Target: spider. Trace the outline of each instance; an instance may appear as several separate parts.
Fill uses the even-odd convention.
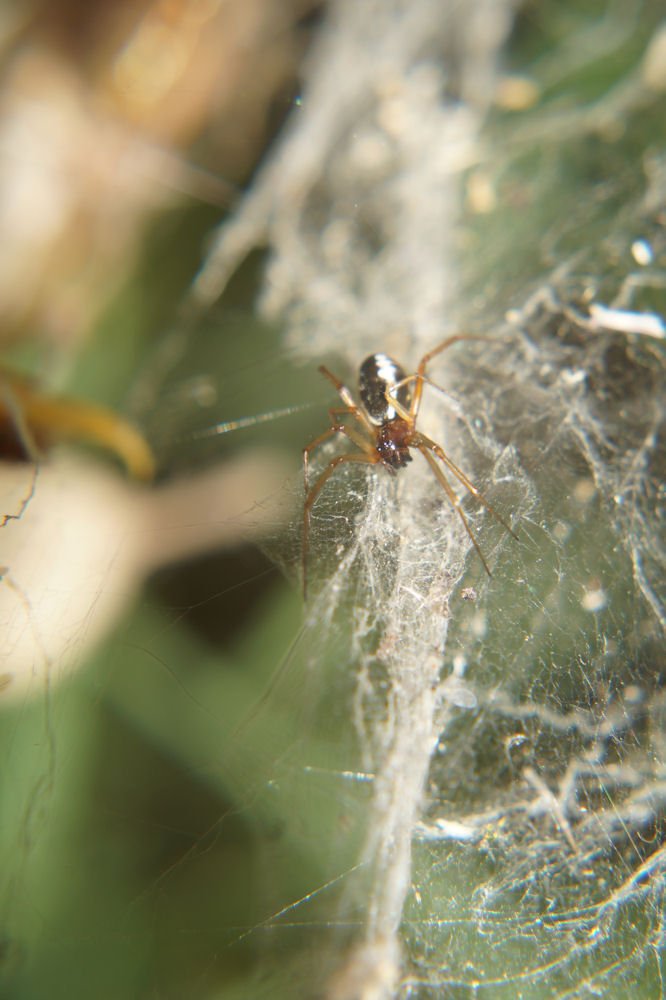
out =
[[[409,449],[416,449],[425,457],[448,499],[459,515],[487,574],[491,576],[490,570],[462,509],[460,500],[435,459],[464,486],[467,491],[479,500],[513,537],[518,539],[514,531],[438,444],[418,431],[416,427],[428,362],[459,340],[478,339],[469,335],[455,335],[445,340],[421,358],[415,374],[408,376],[398,363],[383,353],[372,354],[361,363],[359,374],[360,405],[356,403],[349,389],[322,364],[318,370],[332,382],[345,405],[329,410],[330,428],[310,442],[303,450],[305,493],[302,533],[303,594],[307,598],[307,556],[311,508],[331,475],[344,463],[375,465],[380,463],[392,476],[413,459]],[[344,434],[360,450],[342,454],[332,459],[311,488],[309,484],[309,462],[311,453],[337,434]]]

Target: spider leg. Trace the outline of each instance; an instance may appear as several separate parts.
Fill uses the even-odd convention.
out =
[[[441,470],[437,465],[429,450],[429,446],[424,443],[417,443],[416,446],[424,456],[444,490],[452,505],[460,517],[468,535],[474,546],[488,576],[491,577],[491,573],[478,543],[470,527],[463,511],[461,507],[459,499],[449,484]]]
[[[510,534],[518,541],[518,537],[516,533],[462,471],[446,454],[438,444],[420,433],[413,432],[409,444],[422,450],[422,446],[434,453],[437,457],[469,492],[479,500],[483,505]]]
[[[413,428],[420,408],[423,382],[425,381],[425,371],[427,366],[432,359],[449,347],[455,343],[464,340],[486,340],[484,336],[469,334],[457,334],[448,338],[423,356],[419,363],[415,377],[415,387],[410,410],[410,423]]]
[[[332,373],[323,365],[320,365],[318,370],[333,383],[341,398],[346,405],[346,410],[339,411],[353,413],[374,439],[374,426],[368,419],[363,411],[355,402],[350,390]]]
[[[333,408],[329,410],[330,425],[329,429],[311,441],[303,450],[303,464],[305,489],[306,497],[309,492],[309,455],[337,433],[343,433],[358,446],[360,450],[369,454],[375,451],[374,444],[367,440],[356,430],[340,421],[337,417],[342,414],[349,414],[358,418],[358,407]]]
[[[315,438],[303,449],[303,471],[306,497],[309,492],[309,460],[310,454],[321,446],[328,440],[335,436],[338,432],[336,427],[328,427],[330,428]]]
[[[307,566],[308,536],[310,520],[310,512],[311,508],[327,481],[335,470],[342,464],[347,462],[351,463],[374,464],[381,460],[377,452],[364,451],[362,452],[346,453],[333,459],[324,470],[306,497],[303,516],[302,537],[302,554],[303,588],[304,599],[307,599]],[[325,438],[328,435],[321,435]]]
[[[445,389],[424,375],[412,374],[388,387],[385,393],[387,399],[393,407],[398,415],[413,427],[417,414],[412,415],[411,410],[406,409],[397,398],[397,393],[402,387],[411,383],[415,383],[418,379],[449,396]]]
[[[483,340],[488,339],[481,335],[469,334],[464,333],[462,334],[456,334],[448,338],[433,348],[423,356],[419,365],[419,370],[425,371],[425,368],[432,359],[453,344],[462,340]]]

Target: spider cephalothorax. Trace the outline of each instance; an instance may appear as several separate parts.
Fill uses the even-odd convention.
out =
[[[384,422],[377,430],[375,446],[381,461],[388,471],[393,474],[412,460],[408,445],[409,431],[407,422],[401,418]]]
[[[345,406],[329,410],[330,428],[311,442],[303,451],[306,498],[303,517],[302,554],[304,595],[307,591],[307,557],[308,535],[311,508],[331,474],[343,463],[382,464],[392,475],[413,459],[409,450],[414,448],[422,453],[451,503],[458,513],[488,575],[490,570],[461,508],[459,500],[436,459],[473,495],[481,502],[515,538],[515,533],[438,444],[416,430],[427,364],[431,359],[453,343],[465,339],[478,339],[456,334],[426,354],[420,361],[415,374],[408,376],[398,363],[383,353],[372,354],[362,362],[359,374],[359,389],[360,405],[356,403],[349,389],[323,365],[318,369],[334,384]],[[343,434],[356,445],[359,450],[334,457],[322,472],[313,487],[309,488],[309,455],[335,434]]]

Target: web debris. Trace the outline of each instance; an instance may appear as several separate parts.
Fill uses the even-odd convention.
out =
[[[628,338],[662,336],[661,315],[599,296],[585,314],[570,302],[590,303],[610,271],[608,244],[596,243],[594,205],[586,216],[586,252],[565,258],[499,329],[482,353],[471,349],[432,374],[462,402],[458,422],[433,404],[426,415],[431,436],[448,444],[501,509],[513,511],[522,541],[517,548],[484,522],[481,543],[491,551],[492,585],[465,571],[469,542],[417,463],[395,483],[380,475],[340,477],[313,517],[320,544],[320,589],[307,611],[306,632],[314,638],[305,666],[313,674],[327,645],[356,673],[353,713],[365,770],[375,775],[365,848],[365,934],[330,985],[329,996],[389,996],[420,988],[424,996],[462,985],[493,996],[515,996],[516,983],[538,985],[559,973],[570,982],[557,995],[574,997],[624,980],[664,933],[661,847],[663,810],[663,716],[657,681],[657,626],[664,626],[663,584],[666,555],[654,527],[663,501],[664,366],[651,346]],[[201,308],[214,300],[243,255],[261,240],[271,248],[263,306],[288,321],[290,344],[316,363],[335,348],[353,371],[363,355],[381,348],[412,368],[418,358],[446,335],[457,274],[455,238],[460,173],[479,156],[475,143],[510,13],[510,4],[376,3],[334,3],[328,30],[311,59],[303,111],[221,238],[193,288],[192,303]],[[637,901],[649,905],[636,947],[625,945],[622,929]],[[591,129],[590,108],[565,116],[569,139]],[[574,222],[554,217],[547,237],[564,245]],[[636,239],[625,237],[634,204],[615,223],[615,236],[631,249]],[[580,883],[593,878],[597,893],[587,907],[579,903]],[[480,937],[471,960],[462,931],[471,924]],[[462,41],[459,75],[452,71],[450,38]],[[513,957],[495,965],[498,942],[510,942]],[[613,290],[623,286],[626,271],[610,275]],[[663,199],[645,222],[652,227]],[[624,38],[627,22],[612,22]],[[550,121],[537,123],[543,139]],[[413,836],[424,838],[413,855]]]

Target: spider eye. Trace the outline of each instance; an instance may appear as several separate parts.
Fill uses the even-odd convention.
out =
[[[397,400],[404,409],[408,409],[411,401],[411,384],[405,381],[407,377],[401,366],[387,355],[381,354],[374,354],[365,359],[360,368],[359,379],[359,396],[368,416],[373,423],[380,425],[387,421],[395,419],[398,415],[389,398]]]

